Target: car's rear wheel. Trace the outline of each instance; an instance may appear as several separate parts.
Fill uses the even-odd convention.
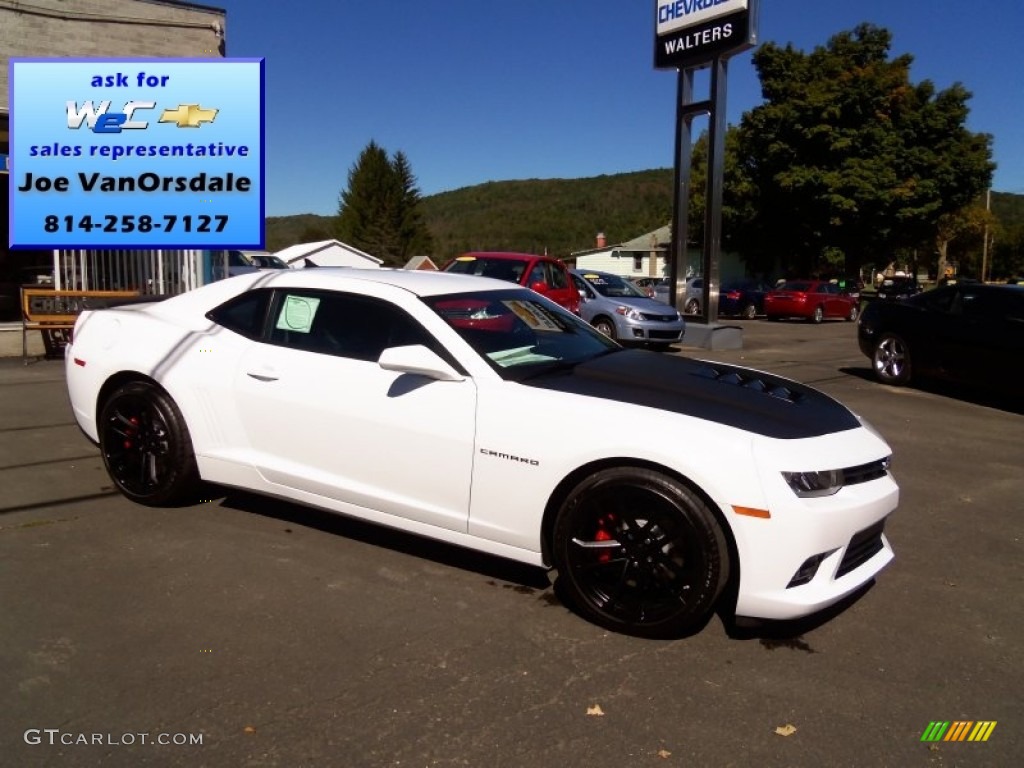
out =
[[[553,535],[554,560],[567,597],[584,617],[611,630],[646,637],[677,637],[698,630],[706,624],[727,579],[729,568],[727,543],[720,524],[705,502],[690,488],[672,477],[647,469],[624,467],[602,470],[587,477],[572,490],[558,512]]]
[[[748,303],[743,309],[742,313],[742,317],[746,319],[755,319],[757,313],[756,306],[752,303]]]
[[[99,422],[100,449],[107,471],[117,487],[127,497],[141,504],[152,506],[167,506],[191,501],[198,487],[199,477],[189,432],[180,411],[167,393],[151,383],[138,381],[125,384],[113,392],[102,406]]]
[[[906,343],[900,336],[890,333],[884,333],[876,344],[873,355],[873,368],[878,379],[885,384],[896,385],[904,385],[910,382],[912,372],[910,350]]]
[[[691,315],[695,315],[699,314],[700,310],[700,306],[699,301],[695,299],[692,299],[686,302],[684,309],[685,314]]]
[[[859,313],[859,309],[856,304],[851,307],[846,319],[850,322],[853,322],[857,320]]]
[[[824,317],[824,309],[820,306],[815,307],[811,317],[811,323],[819,324],[823,321]]]
[[[600,317],[595,319],[593,324],[594,328],[604,335],[612,339],[616,339],[616,335],[614,323],[609,319],[604,317]]]

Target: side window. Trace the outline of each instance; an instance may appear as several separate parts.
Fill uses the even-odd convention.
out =
[[[547,283],[547,278],[545,272],[545,264],[542,262],[537,262],[531,270],[527,283],[527,287],[532,287],[535,283],[540,282]]]
[[[564,289],[568,287],[565,269],[561,266],[556,264],[548,264],[548,272],[549,278],[548,282],[551,288],[556,289]]]
[[[281,291],[271,313],[271,343],[311,352],[371,362],[376,362],[385,348],[422,343],[436,351],[436,342],[413,318],[399,308],[383,300],[350,294],[313,291]]]
[[[259,341],[262,337],[267,311],[272,291],[268,290],[257,290],[244,293],[232,299],[207,313],[206,317],[217,324],[248,338]]]

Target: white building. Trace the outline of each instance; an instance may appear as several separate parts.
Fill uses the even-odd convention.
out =
[[[291,268],[301,268],[309,266],[325,267],[344,266],[362,268],[381,268],[382,260],[333,238],[329,240],[293,245],[276,252],[275,255],[286,263]]]

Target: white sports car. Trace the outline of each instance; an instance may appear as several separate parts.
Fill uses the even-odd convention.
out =
[[[201,480],[275,496],[558,571],[565,593],[580,614],[609,629],[651,637],[677,637],[701,629],[725,595],[736,615],[774,619],[801,617],[833,604],[871,580],[894,557],[882,526],[898,502],[898,489],[889,471],[890,448],[872,428],[839,403],[816,390],[766,373],[643,350],[625,350],[575,316],[530,290],[479,277],[393,270],[320,269],[250,273],[162,301],[82,313],[66,351],[67,382],[76,420],[100,449],[111,478],[126,497],[145,505],[187,504]]]

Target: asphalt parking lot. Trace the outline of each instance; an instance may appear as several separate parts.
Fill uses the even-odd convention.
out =
[[[737,628],[719,619],[685,641],[648,641],[609,634],[564,609],[547,573],[284,504],[233,492],[181,510],[139,508],[113,492],[96,450],[73,425],[60,363],[0,360],[0,608],[2,614],[0,764],[14,766],[611,766],[1011,766],[1024,754],[1024,545],[1024,408],[939,389],[891,389],[872,382],[851,323],[804,324],[744,322],[744,350],[705,353],[685,348],[679,353],[747,364],[813,384],[867,417],[892,444],[902,503],[886,528],[897,558],[868,591],[833,615],[795,624]],[[996,721],[988,741],[924,743],[921,735],[932,721]]]

